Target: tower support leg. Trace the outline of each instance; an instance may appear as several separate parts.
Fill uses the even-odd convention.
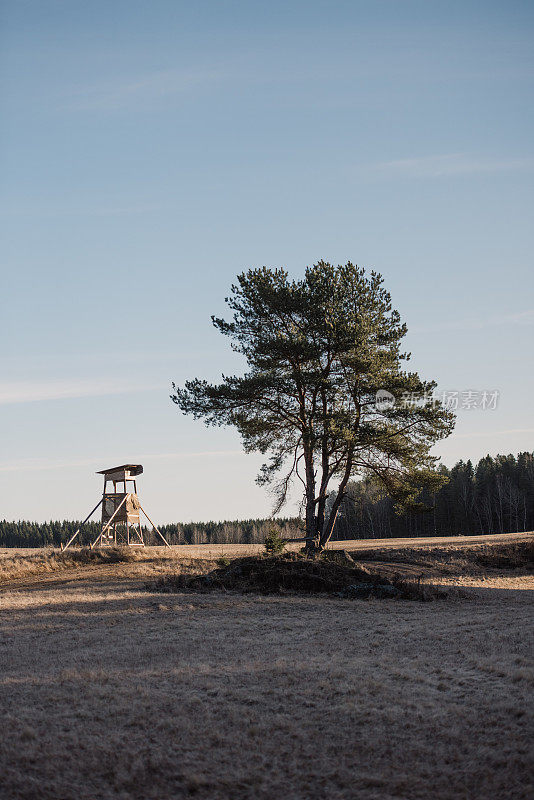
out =
[[[140,506],[140,509],[143,513],[154,530],[156,531],[167,547],[171,547],[167,541],[163,535],[148,516],[142,506]]]
[[[71,538],[67,543],[63,549],[67,549],[78,535],[80,531],[83,526],[89,519],[102,503],[104,498],[101,498],[97,504],[87,516],[84,520],[80,525],[74,534]]]
[[[119,505],[116,509],[114,513],[107,523],[102,529],[100,533],[91,545],[92,550],[97,544],[97,542],[102,542],[103,535],[111,526],[120,509],[125,503],[129,495],[125,495],[125,496]]]

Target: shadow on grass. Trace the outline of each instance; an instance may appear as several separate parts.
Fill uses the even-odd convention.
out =
[[[425,569],[429,568],[439,573],[465,575],[481,574],[486,570],[523,570],[528,573],[534,571],[534,540],[529,541],[465,547],[448,547],[423,550],[416,548],[374,549],[353,551],[352,556],[366,562],[383,562],[417,566]]]

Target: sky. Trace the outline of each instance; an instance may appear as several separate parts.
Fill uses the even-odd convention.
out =
[[[409,331],[406,340],[414,369],[460,399],[455,434],[434,449],[445,463],[534,449],[533,143],[534,5],[530,2],[377,0],[342,2],[215,2],[168,0],[3,0],[0,20],[1,186],[0,518],[41,520],[85,517],[102,492],[98,469],[127,462],[145,465],[138,487],[144,507],[156,522],[263,517],[270,513],[273,498],[254,482],[262,457],[243,454],[238,434],[184,417],[169,399],[171,383],[243,372],[243,363],[211,325],[210,316],[226,314],[224,300],[237,273],[255,266],[285,267],[293,277],[320,259],[342,264],[349,260],[380,272]],[[467,392],[483,393],[499,392],[496,407],[463,408]]]

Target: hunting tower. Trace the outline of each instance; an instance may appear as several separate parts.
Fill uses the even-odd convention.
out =
[[[142,474],[143,470],[142,465],[127,464],[100,471],[96,474],[104,475],[104,485],[102,501],[102,529],[100,537],[100,545],[111,544],[119,544],[143,546],[144,542],[140,520],[140,504],[137,494],[137,488],[135,476]],[[113,484],[113,490],[108,490],[108,484]]]
[[[101,525],[100,533],[91,545],[91,548],[122,545],[131,546],[145,546],[140,517],[141,511],[152,527],[163,541],[165,545],[169,546],[167,541],[150,519],[142,507],[137,494],[136,477],[144,472],[141,464],[124,464],[119,466],[106,469],[96,472],[104,476],[103,495],[99,502],[86,518],[66,545],[65,549],[71,545],[83,526],[97,509],[102,504]],[[108,484],[112,484],[112,489],[108,488]]]

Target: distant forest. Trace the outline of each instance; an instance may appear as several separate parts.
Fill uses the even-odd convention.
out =
[[[485,456],[474,467],[471,461],[460,461],[451,469],[440,467],[449,480],[434,496],[423,493],[419,499],[423,507],[400,514],[395,513],[394,503],[372,479],[349,483],[347,487],[347,494],[336,524],[336,539],[496,534],[509,532],[530,531],[534,529],[534,453],[522,452],[517,457],[510,455]]]
[[[516,457],[512,455],[485,456],[475,466],[469,461],[460,461],[451,469],[440,467],[449,482],[433,496],[420,495],[421,507],[397,514],[394,503],[373,479],[350,482],[337,518],[333,539],[345,539],[488,534],[534,530],[534,453],[524,451]],[[300,519],[254,519],[242,521],[188,523],[177,523],[160,526],[162,533],[171,544],[263,543],[267,533],[276,525],[285,538],[298,538],[304,535]],[[39,523],[24,521],[0,521],[0,547],[20,547],[57,546],[68,541],[79,525],[78,521],[54,521]],[[80,539],[83,544],[89,544],[99,533],[100,523],[96,521],[85,525]],[[147,530],[147,543],[155,544],[160,542]]]

